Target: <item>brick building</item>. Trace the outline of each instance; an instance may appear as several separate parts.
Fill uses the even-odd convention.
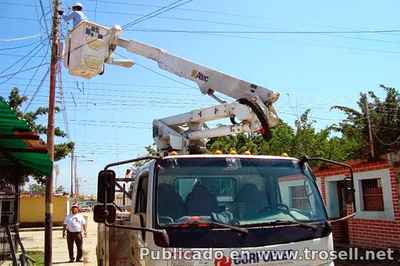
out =
[[[395,248],[400,250],[400,208],[399,204],[400,186],[400,153],[388,155],[384,160],[374,162],[356,161],[348,162],[352,165],[354,172],[354,184],[355,190],[356,216],[352,219],[334,224],[333,229],[334,239],[336,244],[343,243],[355,246],[369,248]],[[326,169],[321,169],[315,172],[317,178],[317,182],[324,200],[330,217],[338,217],[351,211],[352,207],[346,205],[343,201],[343,180],[348,171],[343,168],[333,167]]]

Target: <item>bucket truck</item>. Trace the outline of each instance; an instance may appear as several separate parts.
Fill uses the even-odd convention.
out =
[[[350,176],[345,178],[346,184],[344,192],[345,205],[353,202],[353,188],[352,169],[349,165],[318,158],[306,158],[299,159],[288,157],[223,154],[204,154],[205,142],[210,138],[258,131],[267,139],[270,135],[270,129],[278,124],[278,117],[273,107],[280,94],[268,89],[178,57],[158,48],[137,41],[121,39],[122,30],[119,26],[107,27],[88,21],[82,21],[69,35],[65,42],[63,56],[65,66],[71,75],[91,78],[103,73],[106,63],[126,67],[134,65],[133,61],[114,58],[113,54],[117,47],[125,48],[129,52],[157,62],[161,69],[196,83],[202,93],[219,100],[220,104],[153,121],[153,136],[160,155],[144,157],[109,164],[98,174],[98,203],[94,209],[94,218],[98,225],[97,265],[195,266],[268,265],[333,265],[331,258],[305,257],[305,249],[329,251],[333,249],[331,222],[322,200],[316,181],[308,164],[309,160],[321,160],[348,168]],[[118,178],[111,168],[144,161],[132,177]],[[122,210],[117,203],[115,192],[121,191],[130,201],[129,213],[123,217],[117,210]],[[209,128],[204,124],[212,120],[231,118],[232,125]],[[232,103],[221,101],[216,92],[235,99]],[[120,182],[129,182],[131,188],[128,192]]]

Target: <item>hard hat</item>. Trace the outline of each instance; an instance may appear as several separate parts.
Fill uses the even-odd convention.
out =
[[[230,154],[232,155],[236,155],[237,153],[236,149],[231,149],[229,153]]]
[[[83,9],[83,5],[81,3],[77,2],[73,4],[72,7],[72,8],[77,7],[81,7],[79,8]]]

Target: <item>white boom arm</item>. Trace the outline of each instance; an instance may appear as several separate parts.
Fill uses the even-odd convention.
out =
[[[195,82],[202,93],[215,97],[214,93],[217,92],[235,99],[237,101],[229,104],[225,103],[212,107],[194,111],[184,114],[153,121],[153,135],[160,150],[173,149],[185,153],[189,151],[191,146],[202,146],[203,140],[212,137],[229,135],[242,132],[252,132],[261,128],[261,132],[265,137],[270,134],[270,129],[278,124],[279,120],[272,104],[279,98],[279,94],[265,88],[231,76],[210,68],[192,62],[183,58],[178,57],[158,48],[133,40],[126,40],[119,37],[122,32],[120,26],[115,26],[111,29],[88,21],[83,21],[71,32],[64,51],[64,63],[71,74],[89,78],[102,73],[104,69],[104,62],[122,66],[130,67],[134,63],[121,60],[114,60],[111,55],[117,46],[122,47],[131,52],[157,62],[160,68],[181,77]],[[205,122],[224,118],[238,119],[241,123],[211,129],[205,128]]]
[[[194,110],[190,112],[153,121],[153,137],[159,150],[163,151],[174,150],[184,154],[191,153],[200,153],[205,146],[206,140],[215,137],[231,135],[246,132],[253,132],[260,128],[260,124],[255,114],[246,106],[237,102],[225,103],[211,107]],[[221,126],[214,128],[209,128],[205,126],[206,122],[225,118],[234,117],[241,121],[240,123],[227,126]]]

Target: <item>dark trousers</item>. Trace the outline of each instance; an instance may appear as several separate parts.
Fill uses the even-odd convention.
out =
[[[77,255],[76,259],[79,260],[82,258],[82,246],[83,242],[82,237],[82,233],[80,232],[68,232],[67,230],[67,240],[69,256],[70,260],[73,260],[74,258],[74,243],[76,244],[77,248]]]

